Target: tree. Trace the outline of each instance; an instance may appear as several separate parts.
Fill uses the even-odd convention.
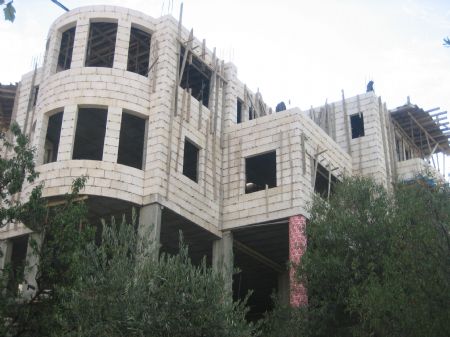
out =
[[[0,219],[2,224],[18,222],[25,224],[37,234],[42,240],[42,244],[31,239],[32,255],[38,257],[39,263],[36,276],[37,288],[31,297],[24,297],[23,293],[18,290],[18,285],[23,283],[27,287],[24,272],[36,266],[24,265],[20,273],[12,269],[12,265],[7,265],[5,269],[0,271],[0,336],[30,336],[43,335],[48,336],[52,331],[58,331],[57,318],[58,307],[65,289],[69,288],[77,278],[78,273],[81,268],[80,261],[80,253],[87,242],[91,242],[92,230],[79,228],[85,221],[86,209],[84,204],[77,201],[79,191],[84,187],[85,178],[76,179],[73,184],[72,192],[66,195],[60,204],[50,207],[42,196],[42,185],[36,186],[32,191],[28,201],[24,203],[20,202],[20,198],[13,198],[17,193],[21,191],[24,183],[33,183],[38,175],[35,169],[33,160],[34,150],[29,147],[27,138],[21,131],[17,124],[12,124],[10,129],[14,139],[13,143],[9,142],[3,133],[0,138],[4,148],[14,151],[10,157],[0,157]]]
[[[0,0],[0,5],[4,6],[3,11],[5,20],[9,21],[14,22],[15,18],[15,13],[16,11],[13,5],[13,1],[12,0],[5,4],[5,0]]]
[[[427,179],[419,179],[413,183],[396,185],[393,193],[387,193],[383,187],[368,179],[354,178],[345,180],[336,186],[336,191],[328,202],[318,197],[313,202],[310,220],[307,227],[308,247],[299,270],[300,280],[306,284],[308,291],[308,307],[290,310],[287,322],[292,328],[277,336],[418,336],[450,336],[450,327],[448,320],[450,313],[450,188],[445,185],[430,186]],[[268,319],[272,335],[276,336],[275,330],[281,331],[275,312]]]
[[[157,259],[155,252],[158,247],[139,240],[135,227],[124,222],[117,225],[113,219],[111,224],[103,224],[102,245],[91,244],[84,254],[84,268],[76,287],[68,291],[60,315],[64,336],[109,336],[169,336],[173,337],[182,336],[250,336],[253,329],[245,320],[246,309],[243,303],[234,303],[225,296],[223,279],[206,266],[204,259],[200,266],[194,266],[189,259],[187,247],[181,244],[179,254],[174,256],[163,254]]]

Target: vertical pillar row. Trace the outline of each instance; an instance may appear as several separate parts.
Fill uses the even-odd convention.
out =
[[[290,281],[290,306],[297,307],[307,305],[308,300],[305,286],[297,281],[296,274],[296,269],[301,262],[301,258],[305,252],[307,246],[306,231],[306,218],[302,215],[297,215],[289,218],[289,258],[291,265],[289,273]]]

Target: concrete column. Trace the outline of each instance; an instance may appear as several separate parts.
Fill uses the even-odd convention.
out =
[[[306,227],[306,218],[302,215],[297,215],[289,218],[289,259],[291,263],[291,267],[289,271],[290,283],[290,306],[297,307],[307,305],[308,300],[306,288],[296,280],[296,268],[301,263],[301,259],[306,249],[307,245],[306,235],[305,231]]]
[[[145,244],[149,243],[153,250],[155,248],[155,257],[159,256],[158,255],[160,243],[161,223],[162,207],[159,203],[154,203],[141,207],[139,215],[139,224],[138,231],[140,240]]]
[[[231,231],[223,232],[223,237],[219,240],[215,240],[213,243],[213,269],[217,272],[222,273],[225,283],[225,291],[231,295],[232,291],[232,278],[234,265],[233,248],[233,235]]]
[[[103,155],[103,161],[108,162],[117,163],[118,152],[120,133],[122,114],[122,108],[116,107],[109,107],[108,112],[106,128],[104,144]]]
[[[131,26],[131,22],[120,18],[118,22],[117,33],[115,51],[113,68],[116,69],[126,70],[127,68],[128,52]]]
[[[0,242],[0,274],[2,269],[4,269],[6,265],[10,262],[11,258],[12,248],[12,244],[10,240],[3,240],[1,241]]]
[[[77,113],[78,109],[77,105],[68,105],[64,108],[62,124],[61,127],[60,141],[58,150],[57,161],[71,160],[72,156],[75,134],[76,130],[77,118]],[[43,132],[42,142],[45,143],[45,135]]]
[[[87,43],[89,32],[89,28],[90,24],[89,19],[85,18],[81,18],[77,20],[74,42],[74,46],[72,54],[71,69],[80,68],[84,67],[86,49],[87,47]],[[56,69],[56,63],[55,66]]]
[[[24,277],[23,294],[25,298],[30,298],[37,291],[38,287],[36,279],[37,271],[38,273],[39,257],[38,252],[35,251],[32,244],[33,240],[35,242],[37,247],[40,247],[42,243],[42,235],[39,233],[30,233],[29,236],[27,250]]]
[[[281,305],[289,305],[290,301],[290,275],[289,271],[287,271],[283,273],[278,275],[278,299]]]

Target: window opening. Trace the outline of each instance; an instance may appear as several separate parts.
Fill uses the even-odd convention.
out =
[[[117,31],[117,23],[99,22],[89,24],[90,26],[85,66],[89,67],[107,67],[112,68],[114,59],[115,47]]]
[[[33,90],[32,107],[35,107],[36,106],[39,90],[39,86],[35,86]]]
[[[324,198],[328,196],[329,174],[329,170],[320,164],[317,165],[317,170],[315,180],[314,191],[320,195]],[[332,194],[334,190],[334,187],[338,180],[332,173],[331,175],[331,179],[330,194]],[[315,166],[315,162],[314,160],[314,164]]]
[[[98,108],[80,108],[78,112],[77,124],[73,152],[73,159],[79,159],[102,160],[107,118],[107,110]]]
[[[199,148],[187,139],[185,139],[184,149],[183,170],[183,174],[187,177],[196,182],[198,182],[198,166],[199,152]]]
[[[363,115],[362,113],[358,113],[350,116],[351,124],[352,139],[362,137],[365,135],[364,128],[364,120]]]
[[[11,253],[10,268],[11,266],[8,283],[8,289],[13,292],[17,293],[19,289],[19,280],[23,279],[25,269],[25,265],[28,243],[28,235],[22,235],[24,236],[15,237],[11,239],[12,249]]]
[[[139,169],[143,169],[143,157],[145,134],[145,119],[143,119],[127,113],[122,113],[118,153],[117,163],[133,167]]]
[[[254,109],[251,105],[249,108],[249,120],[253,120],[254,118],[255,113],[254,115]]]
[[[242,122],[242,104],[243,104],[241,100],[239,98],[237,101],[237,122],[238,124]]]
[[[70,69],[71,65],[74,42],[76,27],[72,27],[64,32],[62,34],[60,49],[57,66],[56,72],[65,70]]]
[[[46,135],[44,149],[44,164],[57,161],[57,157],[60,139],[60,135],[61,131],[63,116],[63,112],[59,112],[49,117],[48,121],[48,125]]]
[[[245,158],[246,178],[245,193],[250,193],[263,190],[268,186],[268,188],[272,188],[277,186],[276,179],[276,151],[272,151],[267,153]]]
[[[180,86],[184,89],[191,88],[191,95],[199,101],[206,107],[208,107],[210,85],[210,81],[212,74],[211,70],[197,57],[191,53],[188,58],[183,72],[181,81]],[[181,65],[184,57],[185,49],[184,47],[181,48],[180,63]],[[189,57],[192,56],[192,62],[189,62]]]
[[[137,73],[144,76],[147,76],[148,72],[150,52],[151,35],[137,28],[131,27],[130,38],[128,53],[128,59],[127,70],[133,72]]]

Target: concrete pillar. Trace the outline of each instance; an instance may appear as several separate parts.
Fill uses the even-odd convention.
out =
[[[73,145],[74,141],[77,122],[77,113],[78,109],[77,105],[66,105],[64,109],[61,129],[60,140],[58,151],[57,159],[58,161],[71,160],[72,158]],[[45,133],[42,133],[42,148],[45,141]],[[43,157],[44,156],[38,156]]]
[[[306,287],[297,281],[295,272],[300,263],[307,246],[306,233],[305,234],[306,226],[306,218],[302,215],[297,215],[289,218],[289,258],[291,265],[289,273],[290,281],[290,306],[297,307],[307,305],[308,301]]]
[[[31,298],[38,288],[36,278],[38,272],[39,258],[38,252],[33,248],[33,240],[36,245],[36,247],[40,247],[42,243],[42,234],[38,233],[30,233],[29,236],[26,257],[25,269],[24,274],[24,284],[22,290],[25,298]]]
[[[278,299],[280,304],[285,306],[289,305],[290,301],[290,275],[289,270],[285,272],[278,275],[278,295]]]
[[[2,269],[4,269],[6,265],[10,262],[11,258],[12,250],[12,244],[10,240],[1,240],[0,243],[0,274]]]
[[[102,160],[107,162],[117,163],[118,153],[119,143],[121,123],[122,117],[122,108],[109,106],[108,112],[106,128]]]
[[[222,239],[216,240],[213,243],[213,269],[217,272],[221,273],[224,279],[225,285],[225,292],[229,293],[231,298],[232,291],[232,280],[234,264],[233,249],[233,235],[231,231],[227,231],[223,233]]]
[[[161,223],[162,207],[159,203],[154,203],[141,207],[139,215],[139,224],[138,231],[140,240],[145,244],[149,243],[151,248],[155,250],[155,257],[157,258],[159,250],[160,243]]]
[[[115,48],[114,63],[113,68],[116,69],[127,70],[128,51],[130,38],[131,22],[127,20],[119,19],[118,22],[116,42]]]

